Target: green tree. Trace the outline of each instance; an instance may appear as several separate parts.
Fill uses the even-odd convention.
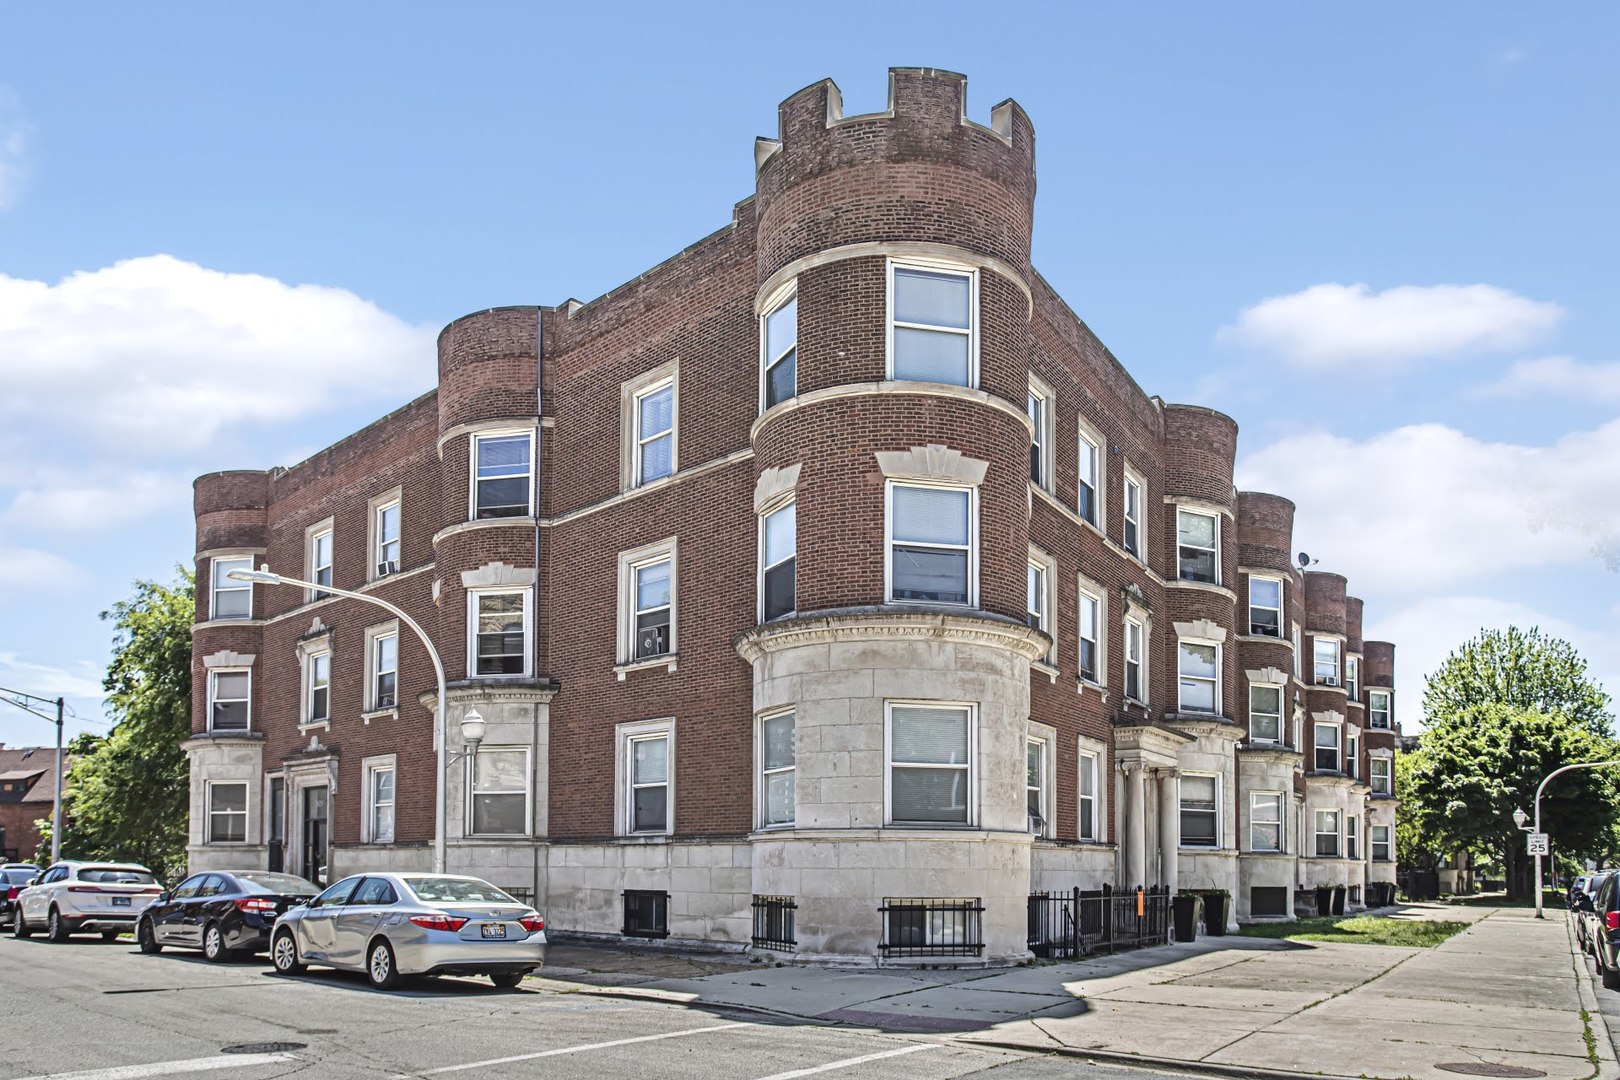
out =
[[[191,627],[194,617],[194,575],[179,567],[179,577],[172,586],[139,580],[133,597],[100,614],[116,626],[113,658],[104,682],[107,706],[114,722],[110,734],[73,762],[68,778],[71,819],[63,834],[64,850],[81,857],[142,862],[167,881],[184,871],[189,809],[188,764],[180,743],[191,734]]]
[[[1402,806],[1414,848],[1440,852],[1459,849],[1500,853],[1511,897],[1528,896],[1533,888],[1524,835],[1511,821],[1514,809],[1532,813],[1537,786],[1554,769],[1577,762],[1617,760],[1620,752],[1611,738],[1607,695],[1586,677],[1586,664],[1567,642],[1511,627],[1505,631],[1487,630],[1455,651],[1429,679],[1423,702],[1427,727],[1405,766],[1409,787]],[[1618,768],[1567,773],[1550,785],[1541,802],[1542,824],[1562,853],[1583,857],[1601,853],[1609,842],[1620,800]]]

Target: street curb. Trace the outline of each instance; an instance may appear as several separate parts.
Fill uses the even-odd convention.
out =
[[[1599,1060],[1595,1068],[1593,1080],[1620,1080],[1620,1064],[1615,1055],[1614,1036],[1602,1011],[1587,967],[1585,954],[1579,950],[1569,919],[1565,917],[1564,924],[1567,943],[1576,974],[1577,987],[1582,1009],[1589,1015],[1588,1026],[1602,1032],[1602,1037],[1595,1037]]]
[[[1002,1040],[989,1040],[974,1038],[959,1038],[952,1041],[964,1046],[986,1046],[1039,1054],[1046,1054],[1126,1065],[1156,1070],[1228,1077],[1238,1080],[1366,1080],[1366,1077],[1354,1078],[1337,1074],[1283,1070],[1139,1055],[1116,1051],[1090,1050],[1065,1046],[1045,1046]]]

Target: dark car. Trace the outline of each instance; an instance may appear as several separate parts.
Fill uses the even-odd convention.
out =
[[[141,952],[158,953],[165,947],[199,948],[210,961],[225,962],[238,956],[267,950],[271,930],[279,914],[303,904],[320,892],[319,886],[297,876],[263,871],[222,871],[193,874],[173,890],[161,895],[144,911],[135,931]]]
[[[1587,898],[1576,897],[1581,919],[1586,920],[1586,936],[1605,989],[1620,990],[1620,888],[1616,887],[1620,879],[1620,874],[1611,873],[1603,878],[1594,897]]]
[[[41,868],[32,864],[20,864],[15,863],[0,866],[0,926],[10,922],[18,893],[33,879],[39,876],[42,872]]]
[[[1592,911],[1593,901],[1604,880],[1614,874],[1614,870],[1601,870],[1578,878],[1570,893],[1569,906],[1574,920],[1577,941],[1582,950],[1588,952],[1593,951],[1592,924],[1599,921]]]

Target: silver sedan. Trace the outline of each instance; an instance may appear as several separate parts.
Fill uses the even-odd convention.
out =
[[[391,990],[411,975],[488,975],[498,987],[511,988],[543,964],[547,947],[543,921],[533,909],[481,879],[454,875],[381,873],[356,875],[338,881],[304,906],[287,911],[275,921],[269,953],[278,973],[297,974],[310,964],[364,972],[374,987]]]

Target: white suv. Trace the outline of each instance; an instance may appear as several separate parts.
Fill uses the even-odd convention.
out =
[[[99,931],[104,940],[112,941],[122,933],[134,929],[138,915],[163,891],[151,871],[137,864],[73,862],[68,860],[48,867],[35,884],[21,891],[15,903],[12,928],[15,937],[28,938],[35,928],[44,928],[52,941],[66,941],[72,933]]]

